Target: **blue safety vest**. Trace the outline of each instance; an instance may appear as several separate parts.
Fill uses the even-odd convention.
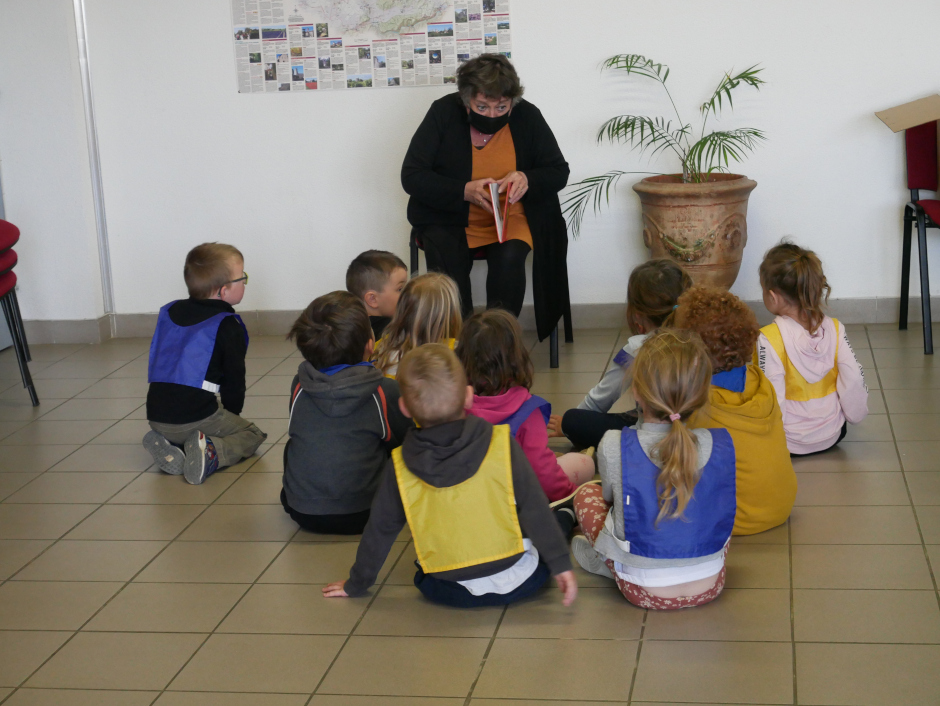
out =
[[[624,428],[621,434],[622,496],[625,539],[629,542],[629,552],[642,557],[661,559],[686,559],[714,554],[722,549],[731,535],[736,509],[735,452],[731,437],[727,429],[709,429],[713,440],[712,452],[681,518],[663,520],[656,524],[659,508],[656,483],[660,471],[647,456],[640,445],[635,428]]]
[[[498,423],[504,425],[509,425],[512,436],[515,437],[520,427],[536,409],[540,410],[547,425],[551,414],[551,404],[543,398],[533,395],[520,406],[518,410]]]
[[[222,312],[199,323],[189,326],[179,326],[171,320],[168,310],[176,301],[161,307],[155,332],[150,347],[148,374],[148,383],[171,383],[193,387],[215,393],[219,391],[220,386],[205,379],[214,349],[220,323],[227,317],[234,317],[242,327],[247,347],[249,337],[241,318],[235,313]]]

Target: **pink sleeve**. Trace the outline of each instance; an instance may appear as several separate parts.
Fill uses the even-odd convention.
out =
[[[522,448],[540,483],[550,502],[566,497],[575,491],[576,487],[570,480],[558,464],[555,456],[548,446],[547,428],[540,411],[536,409],[520,427],[515,438]]]
[[[763,333],[758,336],[757,346],[759,366],[771,383],[775,391],[779,407],[783,416],[783,424],[786,425],[787,409],[785,402],[786,398],[785,370],[781,360]]]
[[[838,352],[838,367],[837,392],[844,416],[849,423],[856,424],[862,421],[868,415],[868,390],[864,380],[864,374],[861,366],[858,362],[848,340],[844,327],[840,325],[841,330]]]

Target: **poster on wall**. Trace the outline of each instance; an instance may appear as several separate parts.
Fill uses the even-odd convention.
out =
[[[458,65],[483,53],[499,53],[512,58],[509,0],[232,0],[233,32],[238,92],[243,93],[395,88],[455,83]]]

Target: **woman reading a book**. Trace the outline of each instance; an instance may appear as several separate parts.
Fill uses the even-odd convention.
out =
[[[540,339],[549,335],[568,304],[566,255],[567,233],[557,194],[566,185],[569,168],[549,127],[537,107],[522,99],[523,87],[510,61],[502,55],[484,54],[463,64],[457,71],[457,91],[434,102],[412,139],[402,167],[402,185],[409,195],[408,216],[416,239],[426,252],[428,269],[446,273],[458,283],[465,316],[473,310],[469,274],[473,260],[483,254],[489,263],[486,288],[487,308],[498,307],[520,314],[526,285],[525,258],[532,249],[536,322]]]

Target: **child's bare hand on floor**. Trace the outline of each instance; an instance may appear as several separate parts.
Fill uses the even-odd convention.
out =
[[[562,417],[563,416],[552,414],[547,425],[548,433],[548,437],[550,438],[565,437],[561,427]]]
[[[348,594],[345,592],[344,587],[346,580],[331,583],[321,589],[324,597],[348,597]]]
[[[569,570],[561,573],[554,577],[557,585],[564,595],[563,602],[564,607],[570,606],[576,598],[578,590],[576,578],[573,572]]]

